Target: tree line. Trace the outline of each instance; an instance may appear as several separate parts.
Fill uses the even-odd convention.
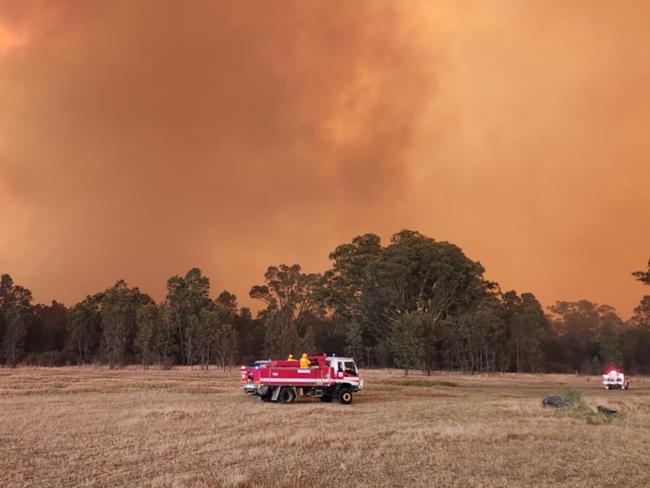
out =
[[[226,290],[211,299],[209,280],[196,268],[168,280],[166,297],[159,303],[124,280],[69,307],[55,301],[50,305],[34,304],[31,293],[5,274],[0,277],[0,315],[1,361],[10,367],[20,363],[47,366],[100,363],[113,367],[140,363],[142,367],[188,365],[207,369],[210,364],[225,368],[230,365],[309,351],[351,355],[366,367],[396,367],[426,371],[445,369],[474,372],[511,371],[515,372],[570,371],[595,373],[608,366],[620,366],[631,372],[650,373],[650,296],[645,296],[628,321],[621,320],[613,307],[584,300],[575,302],[559,301],[545,311],[533,294],[502,290],[497,283],[485,279],[483,265],[468,258],[457,245],[436,241],[415,231],[402,230],[384,247],[376,234],[365,234],[339,246],[329,255],[331,266],[323,273],[304,273],[299,265],[269,266],[261,284],[252,286],[249,296],[264,305],[254,318],[249,308],[238,306],[236,297]],[[650,261],[647,270],[632,273],[642,284],[650,285]]]

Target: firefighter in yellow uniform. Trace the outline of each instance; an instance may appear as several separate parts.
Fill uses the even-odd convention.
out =
[[[311,363],[308,357],[307,353],[303,353],[300,360],[300,368],[309,368]]]
[[[291,361],[296,361],[296,360],[292,354],[289,354],[288,359],[286,360]]]

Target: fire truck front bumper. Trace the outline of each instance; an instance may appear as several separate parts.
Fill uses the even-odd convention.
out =
[[[258,387],[260,386],[253,383],[245,383],[243,387],[245,392],[249,394],[256,394],[258,391]]]

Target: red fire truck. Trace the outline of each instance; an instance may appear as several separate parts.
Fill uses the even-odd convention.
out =
[[[360,391],[363,387],[363,381],[359,375],[353,358],[324,355],[309,355],[310,367],[301,368],[298,360],[278,360],[256,361],[252,366],[241,366],[241,380],[245,392],[255,395],[259,395],[264,402],[291,403],[301,396],[312,396],[319,397],[322,402],[331,402],[338,399],[342,404],[350,404],[354,393]]]

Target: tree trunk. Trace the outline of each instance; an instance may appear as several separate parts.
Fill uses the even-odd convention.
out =
[[[517,373],[520,373],[521,372],[520,363],[520,356],[519,345],[519,341],[518,338],[515,342],[516,350],[516,367]]]

